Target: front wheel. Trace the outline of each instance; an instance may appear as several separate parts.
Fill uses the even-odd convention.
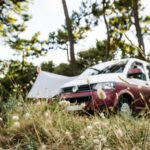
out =
[[[122,97],[119,102],[118,106],[118,110],[119,114],[120,114],[123,115],[121,114],[126,115],[132,115],[132,105],[130,100],[126,98]]]

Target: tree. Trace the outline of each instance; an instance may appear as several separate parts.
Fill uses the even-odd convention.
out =
[[[65,16],[67,29],[68,35],[69,44],[70,50],[70,56],[71,60],[70,58],[72,69],[73,67],[73,73],[76,74],[77,74],[77,65],[75,57],[74,46],[74,39],[72,25],[71,20],[69,16],[67,5],[65,0],[62,0],[63,8]]]
[[[38,39],[39,35],[39,33],[35,33],[30,39],[21,38],[20,35],[20,34],[25,31],[26,27],[25,23],[32,17],[28,14],[28,7],[32,0],[0,0],[0,34],[1,40],[3,43],[7,43],[11,48],[18,52],[22,55],[22,71],[23,69],[25,60],[28,56],[32,56],[32,57],[36,56],[37,57],[46,53],[47,52],[43,49],[43,45],[45,44],[45,42]]]
[[[129,58],[129,55],[143,59],[144,59],[145,52],[144,47],[144,40],[143,38],[150,34],[149,24],[150,18],[150,16],[146,16],[140,15],[141,10],[145,10],[144,9],[141,4],[141,0],[130,1],[126,0],[112,0],[114,1],[106,0],[100,0],[102,1],[97,1],[93,2],[89,1],[85,4],[86,6],[90,4],[91,5],[90,9],[86,9],[85,11],[91,16],[92,11],[93,17],[94,18],[90,17],[91,18],[87,20],[93,20],[93,22],[97,20],[98,23],[96,25],[100,24],[101,22],[101,18],[103,18],[103,22],[105,23],[106,29],[106,36],[107,34],[105,53],[105,58],[109,58],[109,59],[113,58],[111,56],[115,54],[118,51],[122,51],[122,56],[126,58],[125,54],[129,54],[127,55]],[[128,32],[130,32],[133,28],[131,27],[135,27],[136,31],[136,35],[138,40],[138,46],[132,43],[131,39],[128,36]]]
[[[119,15],[119,19],[111,20],[113,25],[116,27],[116,32],[121,33],[122,39],[126,37],[129,41],[131,45],[131,51],[132,51],[134,47],[134,57],[137,57],[141,59],[145,59],[145,51],[144,40],[144,36],[149,35],[150,32],[149,27],[150,16],[145,16],[139,15],[141,11],[145,10],[144,9],[141,4],[141,0],[136,0],[130,1],[126,0],[122,1],[120,0],[116,0],[118,1],[114,1],[114,9],[117,16],[118,17]],[[126,33],[132,29],[132,27],[135,27],[135,30],[136,36],[138,40],[138,46],[132,43],[131,39],[129,39],[126,35]],[[128,51],[128,46],[127,49]]]
[[[72,71],[71,65],[66,63],[63,63],[59,64],[59,65],[55,67],[53,72],[57,74],[69,76],[74,76],[74,73]],[[79,70],[78,69],[78,71],[79,71]]]
[[[99,22],[102,17],[106,28],[106,33],[107,37],[106,42],[106,46],[104,50],[105,52],[105,57],[104,55],[105,61],[106,61],[115,57],[116,52],[119,50],[121,50],[123,54],[124,57],[126,52],[132,53],[130,52],[133,50],[132,46],[128,46],[131,45],[127,43],[123,38],[123,34],[128,31],[131,25],[128,18],[130,10],[128,6],[130,6],[130,3],[126,3],[126,1],[119,1],[101,0],[101,1],[93,3],[92,6],[92,13],[96,18]]]
[[[41,69],[44,71],[53,72],[55,68],[54,63],[51,61],[47,62],[48,63],[44,62],[41,64]]]
[[[19,34],[21,32],[25,31],[26,25],[25,27],[25,22],[29,20],[30,18],[31,17],[27,14],[28,6],[29,2],[30,4],[30,0],[0,0],[0,36],[3,37],[3,41],[7,41],[12,38],[12,36]]]
[[[66,15],[66,24],[61,27],[61,28],[54,32],[52,32],[49,34],[49,38],[47,43],[48,45],[48,49],[58,49],[67,50],[67,56],[68,60],[72,65],[72,58],[70,57],[74,57],[75,59],[75,51],[74,47],[80,40],[85,38],[88,31],[90,31],[91,27],[91,25],[94,23],[92,22],[88,21],[90,13],[89,15],[85,10],[85,6],[84,2],[82,3],[80,8],[80,12],[73,11],[71,16],[70,18],[67,10],[66,12],[67,4],[66,6],[63,0],[63,2],[65,11],[64,11]],[[72,38],[71,42],[72,46],[70,46],[70,37]],[[73,52],[71,55],[71,47],[73,47]],[[69,34],[68,29],[69,26],[69,31],[73,32]],[[79,73],[78,72],[78,69],[77,71],[75,74]],[[94,22],[95,24],[97,23],[95,22]],[[68,22],[68,28],[67,25]],[[79,67],[78,64],[77,66]]]
[[[43,41],[39,40],[39,37],[40,33],[38,32],[39,33],[35,33],[31,38],[31,39],[20,38],[19,36],[16,37],[12,40],[11,38],[8,43],[10,47],[16,50],[16,52],[20,53],[22,55],[22,59],[21,64],[22,62],[22,67],[21,69],[23,74],[24,70],[24,68],[25,62],[27,58],[27,57],[31,56],[32,57],[38,57],[42,55],[45,55],[47,51],[43,48],[43,46],[45,43],[45,41]]]
[[[105,59],[105,53],[104,49],[106,48],[106,41],[97,41],[96,44],[96,46],[80,52],[78,54],[78,63],[80,67],[80,70],[83,70],[90,66],[97,64],[101,61],[104,61]]]
[[[139,48],[138,52],[139,58],[145,59],[145,48],[144,43],[143,36],[140,25],[139,12],[139,0],[133,0],[133,11],[134,23],[136,31],[136,35],[138,40]]]
[[[107,10],[110,10],[111,6],[110,0],[102,0],[100,3],[96,2],[92,4],[92,11],[93,15],[97,18],[96,19],[100,20],[99,19],[102,15],[106,28],[106,32],[107,38],[105,50],[105,57],[104,55],[105,59],[103,60],[108,61],[106,60],[110,59],[109,52],[110,54],[110,37],[111,39],[110,28],[109,21],[107,19]],[[102,5],[102,7],[99,6]]]
[[[103,16],[106,28],[107,34],[107,42],[106,47],[105,60],[106,62],[109,58],[110,44],[110,29],[109,24],[106,17],[106,11],[108,7],[109,9],[110,0],[108,2],[105,0],[102,1],[103,7]]]
[[[150,16],[146,16],[140,15],[140,12],[144,10],[144,9],[141,4],[141,0],[136,0],[130,1],[126,0],[122,1],[120,0],[118,0],[114,2],[114,7],[115,13],[119,15],[119,19],[113,24],[115,24],[119,25],[115,28],[118,28],[117,31],[118,32],[122,33],[122,38],[125,37],[126,37],[126,33],[132,29],[132,27],[135,27],[135,30],[136,36],[138,40],[138,46],[134,45],[131,40],[127,38],[130,42],[130,43],[135,50],[134,49],[135,53],[134,56],[139,58],[141,59],[145,59],[145,51],[144,40],[144,36],[149,35],[150,32],[149,27]]]

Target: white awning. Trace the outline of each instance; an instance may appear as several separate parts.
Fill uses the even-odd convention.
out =
[[[43,71],[41,71],[38,75],[36,80],[27,96],[27,98],[50,98],[58,94],[59,94],[60,88],[61,86],[67,82],[72,80],[76,78],[77,77],[70,77],[56,74]]]

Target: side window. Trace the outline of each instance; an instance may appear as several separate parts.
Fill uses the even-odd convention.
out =
[[[130,78],[139,79],[140,80],[144,80],[145,82],[146,78],[146,75],[143,64],[138,62],[134,62],[131,66],[128,72],[128,73],[127,77]]]

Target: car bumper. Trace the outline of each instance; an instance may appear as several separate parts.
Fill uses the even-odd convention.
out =
[[[71,110],[80,110],[84,109],[87,110],[100,109],[101,107],[101,106],[112,107],[114,106],[116,98],[117,98],[115,92],[115,90],[111,89],[113,90],[106,90],[104,91],[106,96],[105,99],[100,99],[98,95],[96,90],[86,91],[79,92],[75,93],[67,93],[63,94],[63,96],[62,97],[67,100],[70,101],[71,105],[71,106],[66,109]],[[83,108],[80,107],[80,106],[82,103],[85,103],[85,107]],[[75,106],[79,106],[79,107],[77,107]]]

